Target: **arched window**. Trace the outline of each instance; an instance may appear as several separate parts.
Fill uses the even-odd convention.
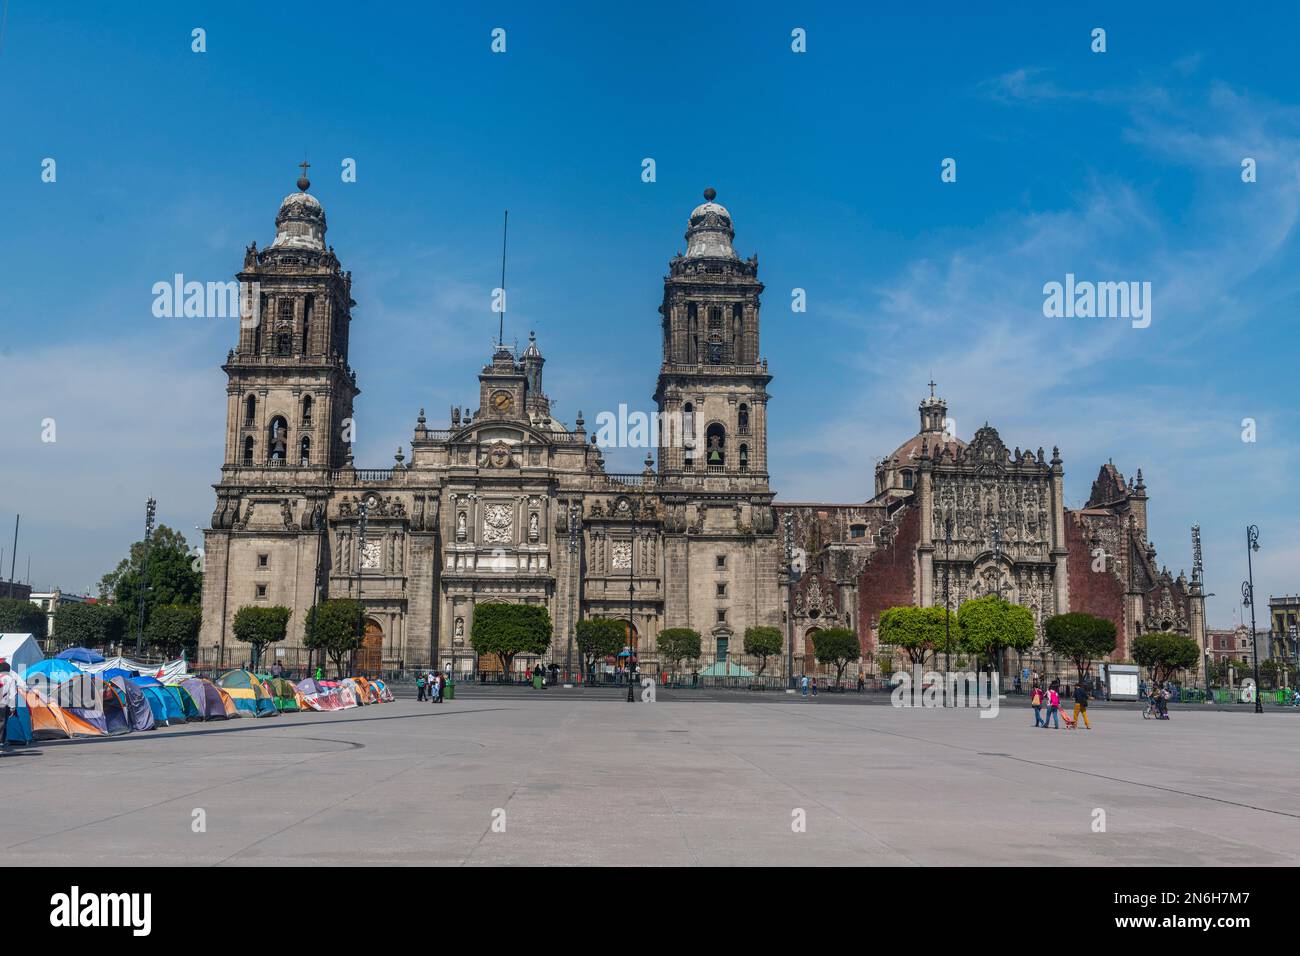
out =
[[[910,470],[904,470],[902,473],[903,488],[908,489],[913,488],[914,478],[914,473]]]
[[[302,407],[302,425],[310,427],[312,423],[313,400],[312,396],[308,395],[303,398]]]
[[[734,303],[732,310],[731,363],[738,363],[742,362],[742,346],[743,312],[741,303]]]
[[[723,425],[715,422],[709,426],[706,432],[706,442],[705,457],[708,471],[722,470],[726,462],[726,433]]]
[[[314,296],[308,295],[305,300],[304,309],[304,320],[302,332],[301,347],[301,355],[307,355],[310,347],[310,333],[312,321],[314,305]]]
[[[707,360],[708,364],[717,365],[722,364],[724,360],[724,328],[723,311],[721,307],[711,307],[709,311],[708,328],[708,353]]]
[[[698,311],[698,307],[694,302],[688,305],[687,330],[687,351],[686,360],[687,364],[696,364],[699,360]]]
[[[254,446],[254,440],[252,436],[247,436],[244,441],[243,458],[243,463],[250,466],[253,464]]]
[[[256,416],[256,397],[250,394],[247,398],[245,404],[245,425],[254,425]]]
[[[745,473],[748,469],[748,448],[747,444],[741,444],[738,449],[739,455],[739,470]]]
[[[310,451],[311,441],[309,436],[303,436],[300,443],[300,465],[305,467],[310,465]]]
[[[691,469],[694,465],[694,457],[696,444],[695,440],[694,411],[692,403],[688,402],[683,405],[682,420],[684,456],[684,468]]]
[[[287,443],[288,429],[286,420],[280,416],[276,416],[271,422],[269,427],[268,454],[268,460],[285,462],[287,456]]]
[[[738,430],[741,435],[747,435],[749,432],[749,409],[747,404],[741,403],[738,409]]]

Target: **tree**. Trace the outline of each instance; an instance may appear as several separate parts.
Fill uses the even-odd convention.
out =
[[[683,660],[693,660],[699,658],[702,650],[701,635],[692,628],[668,628],[660,631],[656,639],[656,645],[659,655],[672,664],[675,672]]]
[[[746,628],[744,635],[744,653],[751,656],[758,657],[760,661],[758,676],[762,676],[766,666],[768,657],[780,655],[783,644],[782,634],[779,628],[768,626],[755,626]]]
[[[620,652],[626,637],[626,627],[623,622],[613,619],[589,619],[580,621],[576,626],[575,639],[584,663],[584,672],[591,672],[598,661]]]
[[[81,646],[91,648],[104,647],[121,642],[126,632],[127,621],[121,609],[117,606],[101,604],[61,602],[55,614],[54,627],[54,637],[60,645],[67,647]]]
[[[1131,651],[1138,664],[1146,668],[1153,683],[1162,684],[1168,681],[1176,671],[1195,667],[1200,659],[1200,647],[1193,638],[1166,632],[1141,634],[1132,643]]]
[[[43,640],[47,635],[47,624],[46,613],[37,605],[28,600],[15,598],[0,598],[0,633],[18,633],[31,634],[38,640]]]
[[[891,676],[895,669],[894,655],[885,653],[879,653],[876,657],[877,664],[879,665],[882,674],[887,678]]]
[[[997,670],[1001,673],[1001,653],[1006,647],[1024,651],[1033,645],[1035,637],[1035,627],[1033,615],[1027,608],[1008,602],[995,594],[965,601],[958,610],[957,619],[961,634],[962,646],[972,653],[984,655],[989,662],[996,662]]]
[[[238,610],[233,618],[232,629],[235,638],[252,646],[253,650],[252,668],[256,670],[266,645],[283,641],[286,635],[288,622],[291,614],[290,608],[280,605],[263,606],[247,605]]]
[[[1082,683],[1092,661],[1105,657],[1114,651],[1117,645],[1116,626],[1112,621],[1081,612],[1072,612],[1049,617],[1044,624],[1045,642],[1059,655],[1072,659],[1078,674],[1078,681]]]
[[[513,658],[520,653],[541,656],[549,646],[552,636],[552,626],[548,611],[544,606],[493,602],[476,605],[474,611],[474,619],[471,631],[471,643],[478,655],[495,654],[500,660],[504,672],[510,673]]]
[[[165,656],[170,657],[183,654],[190,654],[197,646],[201,625],[201,608],[197,605],[174,605],[156,606],[144,631],[146,640]]]
[[[946,610],[938,607],[899,606],[887,609],[881,615],[879,625],[879,643],[901,648],[908,656],[911,663],[924,665],[926,655],[932,651],[936,654],[944,647]]]
[[[849,663],[861,659],[861,648],[857,635],[847,628],[826,628],[815,632],[812,637],[815,657],[819,663],[833,665],[837,668],[836,685],[840,683],[844,671]]]
[[[146,624],[154,606],[199,604],[201,598],[202,574],[196,569],[197,560],[183,534],[164,525],[158,525],[150,539],[146,566],[146,543],[142,540],[130,545],[128,557],[121,560],[115,569],[102,577],[99,587],[101,600],[110,598],[137,622],[140,611],[141,585],[143,581],[143,599]]]
[[[308,648],[321,651],[332,661],[337,676],[343,677],[342,661],[344,657],[361,646],[363,638],[358,626],[362,613],[361,603],[355,599],[335,598],[322,601],[311,608],[307,617],[304,644]]]

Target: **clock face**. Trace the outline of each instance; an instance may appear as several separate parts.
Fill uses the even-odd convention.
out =
[[[502,413],[508,413],[511,409],[513,405],[513,397],[509,391],[496,391],[491,397],[491,404],[496,411]]]

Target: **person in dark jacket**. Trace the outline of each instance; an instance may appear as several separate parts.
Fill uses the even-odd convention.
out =
[[[1073,697],[1075,705],[1074,707],[1073,718],[1076,724],[1082,716],[1083,725],[1090,730],[1091,728],[1088,718],[1087,707],[1089,696],[1087,689],[1081,683],[1074,688]]]

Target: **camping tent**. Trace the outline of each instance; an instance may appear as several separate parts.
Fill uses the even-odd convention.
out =
[[[357,679],[351,678],[345,678],[338,682],[340,691],[344,696],[345,700],[350,693],[353,697],[357,705],[360,706],[370,703],[370,698],[363,686]]]
[[[0,658],[8,662],[15,674],[22,677],[28,667],[40,662],[45,657],[32,634],[5,633],[0,635]]]
[[[48,686],[64,682],[82,674],[81,670],[69,662],[55,658],[40,661],[27,668],[24,678],[29,684],[35,684],[42,683]]]
[[[125,677],[118,676],[112,678],[109,682],[120,690],[126,701],[128,718],[134,731],[153,730],[156,724],[152,709],[141,688]]]
[[[74,737],[102,736],[103,732],[91,724],[65,711],[42,693],[29,689],[18,692],[16,710],[9,718],[7,724],[7,740],[20,743]]]
[[[163,689],[179,709],[181,713],[181,718],[188,721],[199,721],[204,719],[195,700],[188,690],[180,685],[165,685]]]
[[[330,687],[312,678],[307,678],[297,684],[296,689],[302,697],[302,703],[308,708],[318,711],[331,711],[344,709],[345,705],[342,697],[336,687]],[[355,706],[354,702],[345,706]]]
[[[289,681],[281,677],[266,677],[262,682],[270,694],[277,709],[282,712],[291,711],[296,711],[300,709],[299,699],[300,695],[294,685]]]
[[[54,701],[68,714],[75,717],[97,729],[100,734],[115,735],[129,733],[133,726],[130,720],[127,702],[122,691],[111,683],[107,683],[92,675],[83,674],[53,687]]]
[[[64,651],[55,656],[60,659],[79,663],[92,664],[103,663],[104,659],[102,655],[90,649],[82,647],[75,647],[64,650]]]
[[[275,716],[279,713],[272,695],[255,675],[246,670],[232,670],[221,676],[216,683],[230,695],[239,711],[239,716],[251,716],[256,717]]]
[[[384,681],[376,679],[371,682],[376,689],[381,702],[392,702],[394,698],[393,694]]]
[[[148,684],[138,681],[130,682],[141,691],[150,708],[154,718],[155,726],[167,726],[173,724],[183,723],[186,717],[179,701],[166,691],[162,685]]]
[[[226,719],[237,716],[237,710],[230,696],[210,681],[202,678],[188,678],[179,685],[188,692],[196,706],[200,720]]]

